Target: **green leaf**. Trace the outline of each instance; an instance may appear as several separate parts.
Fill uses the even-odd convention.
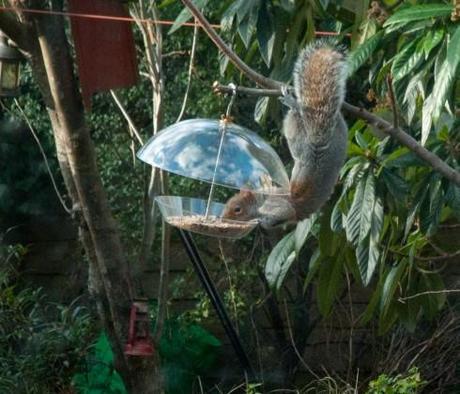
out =
[[[421,39],[411,41],[408,45],[407,45],[397,54],[393,60],[392,65],[391,71],[394,81],[397,81],[402,78],[409,73],[423,58],[423,51],[417,51],[416,48]]]
[[[342,203],[343,199],[341,197],[336,203],[331,214],[331,217],[330,226],[333,232],[339,232],[343,229],[342,218],[343,214],[341,208]]]
[[[317,214],[314,214],[308,218],[303,220],[297,224],[295,231],[295,250],[297,255],[299,254],[301,249],[305,242],[311,234],[311,230],[317,219]]]
[[[265,1],[259,10],[257,25],[257,38],[259,45],[260,52],[265,63],[267,67],[270,66],[273,51],[275,40],[275,26],[273,20],[272,15],[268,12],[266,3]]]
[[[453,9],[452,5],[448,5],[440,3],[438,4],[434,4],[416,5],[410,6],[394,13],[390,18],[388,18],[384,24],[384,27],[399,23],[404,23],[426,19],[429,19],[439,17],[449,17]]]
[[[314,277],[321,265],[322,260],[323,261],[319,248],[317,248],[312,255],[309,262],[307,275],[305,279],[304,286],[304,292]]]
[[[389,193],[394,197],[396,201],[402,202],[406,200],[408,191],[409,189],[406,181],[401,176],[394,172],[388,169],[383,168],[381,174],[386,186]]]
[[[442,40],[444,36],[445,32],[443,28],[441,28],[434,31],[430,30],[428,34],[426,36],[423,42],[423,50],[425,55],[425,59],[427,59],[430,53]]]
[[[264,121],[267,113],[269,102],[269,97],[260,97],[257,102],[255,107],[254,114],[254,120],[259,124],[263,124]]]
[[[432,293],[419,296],[418,298],[422,306],[423,312],[427,319],[433,319],[443,307],[446,301],[446,293]],[[439,274],[435,273],[422,273],[419,282],[417,290],[418,293],[428,292],[432,291],[433,292],[445,290],[445,287],[442,278]]]
[[[192,17],[192,15],[189,10],[188,8],[184,7],[175,20],[168,33],[168,34],[172,34],[173,33],[177,30]],[[209,0],[192,0],[193,4],[199,9],[201,10],[201,9],[205,8]]]
[[[387,314],[390,306],[393,300],[394,295],[407,266],[407,259],[402,259],[399,263],[391,268],[385,279],[382,292],[382,296],[380,304],[380,314],[383,316]]]
[[[295,232],[291,232],[284,237],[272,250],[268,258],[265,269],[265,276],[270,287],[274,287],[278,290],[281,286],[284,279],[289,268],[295,259]]]
[[[371,170],[367,175],[366,183],[363,196],[363,201],[361,211],[359,242],[365,239],[369,232],[371,227],[371,221],[373,216],[373,212],[375,199],[375,179]]]
[[[221,20],[222,31],[230,31],[232,27],[235,16],[240,6],[240,4],[245,0],[237,0],[231,4],[223,14]]]
[[[360,226],[362,207],[364,195],[365,185],[365,180],[361,179],[356,189],[352,204],[347,216],[346,225],[346,234],[348,241],[357,246],[359,240],[360,232]]]
[[[318,302],[318,307],[320,312],[323,316],[327,316],[330,314],[333,302],[337,294],[341,287],[341,277],[343,262],[340,254],[333,259],[327,259],[322,262],[320,269],[317,292]]]
[[[422,144],[425,144],[430,132],[433,120],[436,121],[439,117],[441,110],[444,106],[454,83],[457,69],[460,59],[460,27],[458,25],[447,46],[446,58],[440,68],[439,72],[435,73],[435,83],[432,92],[423,105],[422,118]]]

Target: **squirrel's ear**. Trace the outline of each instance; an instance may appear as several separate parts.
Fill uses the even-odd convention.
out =
[[[244,189],[240,191],[241,196],[246,197],[254,196],[254,193],[252,191],[245,189]]]

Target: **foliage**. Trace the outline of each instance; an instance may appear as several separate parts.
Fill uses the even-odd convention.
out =
[[[12,253],[20,253],[20,248],[10,249],[8,253],[2,253],[2,269],[0,275],[0,392],[43,393],[60,392],[69,388],[71,377],[78,368],[80,360],[87,349],[91,335],[91,320],[88,313],[74,302],[69,306],[47,303],[41,290],[33,290],[29,288],[21,289],[12,283],[17,280],[13,269],[6,269],[6,262],[10,257]],[[1,245],[2,251],[6,249]]]
[[[0,163],[0,214],[5,221],[15,222],[27,215],[45,214],[56,208],[57,202],[46,167],[37,145],[24,124],[20,123],[18,119],[4,116],[0,121],[0,155],[2,159]],[[45,149],[50,158],[52,168],[55,173],[57,165],[50,154],[51,148],[49,136],[45,136],[42,140]],[[34,199],[30,198],[30,190],[34,190]]]
[[[402,322],[411,332],[422,318],[432,319],[445,303],[445,295],[441,293],[425,295],[403,302],[402,298],[422,292],[444,289],[442,277],[435,262],[428,258],[440,253],[439,245],[431,246],[441,224],[459,220],[460,189],[436,173],[406,148],[402,148],[388,138],[384,138],[370,125],[358,120],[349,129],[348,159],[343,167],[336,193],[321,214],[299,223],[295,231],[287,235],[275,246],[266,263],[265,274],[270,285],[280,291],[289,269],[294,264],[299,264],[306,270],[305,285],[315,284],[319,311],[327,316],[345,286],[345,276],[350,272],[354,281],[365,286],[372,284],[374,291],[367,309],[359,320],[363,325],[377,314],[381,333],[389,330],[395,322]],[[356,100],[365,102],[367,107],[386,118],[392,109],[386,79],[391,74],[401,122],[406,129],[451,166],[459,168],[460,124],[453,114],[459,101],[457,72],[459,27],[448,19],[453,8],[443,3],[423,1],[414,6],[407,2],[396,6],[391,16],[388,5],[373,4],[368,10],[366,5],[349,9],[356,17],[350,18],[345,4],[334,9],[329,2],[306,2],[300,1],[278,2],[235,2],[223,13],[222,22],[224,29],[233,28],[234,49],[258,47],[271,78],[288,81],[297,50],[313,39],[313,32],[322,28],[339,33],[338,40],[344,39],[343,33],[351,32],[350,85],[354,87],[352,95],[363,92]],[[258,21],[275,19],[280,25],[278,30],[268,23],[269,34],[259,32]],[[308,243],[309,259],[301,262],[301,247]]]
[[[381,374],[378,378],[369,383],[369,389],[365,392],[368,394],[417,394],[426,383],[421,377],[417,367],[412,367],[405,376],[399,374],[393,377],[389,376],[385,374]]]
[[[86,356],[85,362],[86,366],[83,370],[74,375],[72,381],[72,385],[77,389],[79,394],[126,394],[127,392],[120,376],[115,370],[113,364],[113,353],[111,349],[110,344],[106,335],[103,332],[92,347],[90,354]]]
[[[165,324],[159,347],[163,374],[166,381],[166,392],[170,394],[189,393],[192,389],[197,375],[206,376],[214,364],[221,344],[213,335],[198,325],[186,323],[176,319],[168,319]],[[113,367],[113,354],[107,337],[103,332],[99,337],[90,355],[86,356],[86,371],[77,373],[73,379],[73,384],[80,394],[125,394],[126,390],[120,377]]]

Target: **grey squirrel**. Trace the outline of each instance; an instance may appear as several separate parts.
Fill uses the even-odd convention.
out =
[[[306,47],[300,54],[295,65],[293,79],[296,98],[289,97],[284,101],[290,108],[283,121],[283,129],[294,164],[290,180],[290,192],[288,196],[269,196],[263,200],[253,191],[242,191],[228,200],[224,209],[223,218],[245,221],[258,218],[262,227],[268,229],[281,224],[302,220],[320,208],[329,198],[337,181],[340,170],[345,160],[347,143],[347,126],[340,112],[345,93],[346,73],[346,60],[344,54],[333,45],[321,40]]]

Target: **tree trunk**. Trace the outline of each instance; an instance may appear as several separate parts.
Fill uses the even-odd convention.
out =
[[[123,346],[126,340],[129,310],[134,294],[131,284],[128,262],[123,251],[117,226],[109,208],[108,201],[97,166],[94,145],[85,121],[83,108],[73,73],[73,65],[65,32],[63,18],[59,16],[40,16],[32,19],[25,17],[23,23],[17,22],[18,31],[22,33],[27,30],[29,39],[25,50],[29,52],[34,76],[41,90],[50,115],[60,164],[68,192],[77,211],[81,211],[82,240],[90,260],[92,275],[95,279],[92,284],[100,298],[98,309],[106,331],[109,336],[114,354],[115,367],[124,380],[128,392],[145,394],[162,392],[162,382],[159,372],[158,355],[146,358],[136,357],[124,357]],[[3,22],[0,18],[0,29]]]

